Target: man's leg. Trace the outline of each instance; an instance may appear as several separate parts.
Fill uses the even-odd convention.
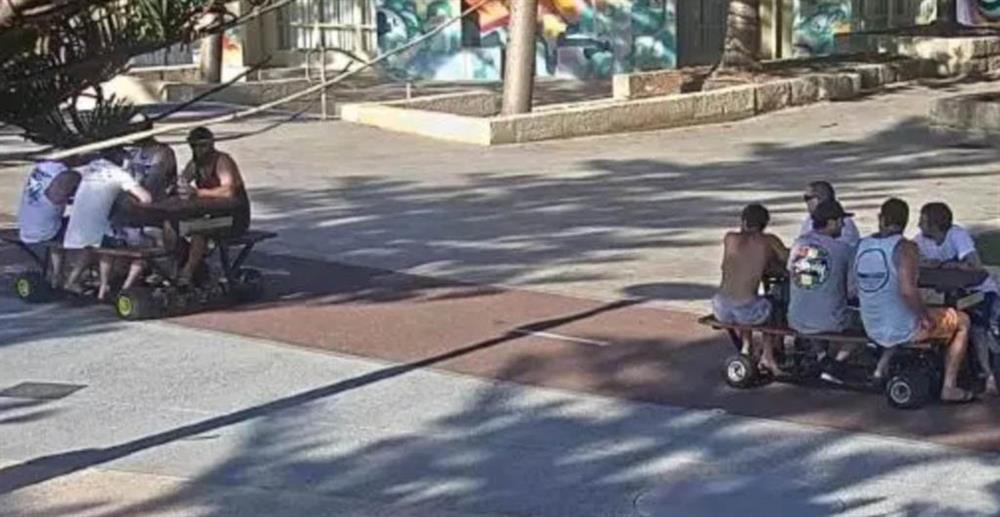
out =
[[[63,256],[63,250],[54,248],[50,248],[51,270],[50,284],[53,289],[57,288],[61,285],[60,282],[62,272]]]
[[[783,337],[779,335],[763,335],[763,350],[760,363],[764,368],[768,370],[773,374],[779,376],[787,375],[779,366],[775,356],[775,350],[779,347],[783,345]]]
[[[944,384],[941,395],[942,401],[960,401],[969,400],[971,394],[959,388],[957,384],[958,375],[967,350],[970,324],[969,316],[963,312],[951,308],[947,309],[931,309],[927,312],[934,323],[933,328],[919,333],[915,341],[925,341],[935,339],[947,339],[945,363]]]
[[[100,284],[98,292],[98,300],[103,301],[106,299],[110,286],[110,277],[115,258],[105,255],[100,257],[99,262],[99,270]]]
[[[92,258],[91,252],[86,250],[78,250],[75,254],[77,255],[74,265],[66,281],[65,286],[66,289],[73,292],[80,293],[82,290],[79,284],[79,279],[85,268],[89,266]]]
[[[187,261],[180,273],[179,278],[182,283],[190,283],[194,273],[201,263],[207,248],[207,240],[204,236],[198,235],[192,235],[190,243],[190,249]]]
[[[130,265],[130,268],[127,276],[122,286],[122,290],[132,287],[140,277],[145,269],[145,262],[142,260],[133,260]]]

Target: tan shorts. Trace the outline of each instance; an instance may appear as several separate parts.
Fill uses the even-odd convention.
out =
[[[958,331],[963,327],[967,329],[969,325],[969,319],[966,314],[953,308],[931,308],[927,310],[929,318],[933,321],[933,325],[931,329],[923,330],[919,330],[912,341],[918,342],[933,340],[951,340]]]

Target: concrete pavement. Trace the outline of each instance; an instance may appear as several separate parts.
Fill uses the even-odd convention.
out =
[[[281,239],[266,244],[270,251],[492,285],[507,285],[603,300],[642,295],[688,310],[701,310],[717,281],[720,234],[737,224],[739,209],[748,201],[763,201],[772,209],[774,230],[788,240],[805,214],[800,192],[808,181],[824,178],[835,183],[847,208],[856,211],[862,231],[874,230],[877,205],[890,194],[905,197],[915,212],[923,202],[941,198],[954,206],[959,223],[976,227],[1000,225],[1000,167],[995,149],[970,147],[964,138],[928,131],[925,120],[933,98],[994,88],[988,84],[936,89],[914,86],[855,102],[832,103],[791,110],[733,124],[487,149],[443,143],[334,122],[302,121],[284,123],[274,116],[220,127],[219,132],[235,139],[219,145],[236,157],[250,184],[257,224],[281,232]],[[4,206],[13,207],[22,173],[0,175],[7,188],[0,193]],[[182,162],[188,150],[177,147]]]
[[[0,390],[24,382],[67,383],[83,387],[63,398],[49,401],[0,397],[0,513],[24,515],[515,515],[724,515],[738,505],[740,515],[768,515],[793,509],[796,515],[994,515],[1000,511],[1000,459],[994,454],[978,454],[931,444],[732,415],[720,410],[690,410],[482,380],[439,371],[400,369],[398,364],[293,348],[277,343],[185,328],[169,323],[121,324],[93,310],[61,311],[54,307],[30,308],[0,297]]]

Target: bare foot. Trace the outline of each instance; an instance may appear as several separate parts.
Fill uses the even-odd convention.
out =
[[[1000,397],[1000,390],[998,390],[996,379],[995,375],[990,375],[986,381],[986,385],[985,392],[989,395],[995,397]]]
[[[941,398],[942,402],[951,403],[960,403],[971,402],[975,397],[973,393],[956,387],[943,387],[941,394]]]
[[[762,358],[759,363],[759,366],[765,370],[769,371],[773,376],[778,377],[783,377],[788,375],[785,371],[781,369],[773,359],[767,360]]]

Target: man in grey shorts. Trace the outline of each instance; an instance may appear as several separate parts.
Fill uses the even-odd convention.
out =
[[[724,255],[722,265],[722,279],[718,293],[712,299],[713,313],[718,321],[729,324],[758,325],[768,322],[772,313],[772,306],[769,300],[758,294],[761,281],[767,271],[776,271],[784,268],[788,255],[788,250],[777,236],[764,231],[769,222],[769,212],[761,204],[751,204],[744,208],[741,217],[741,229],[737,232],[729,232],[724,239]],[[782,374],[773,355],[774,350],[780,343],[780,337],[766,336],[760,365],[776,374]],[[745,343],[751,338],[749,330],[741,333]]]

